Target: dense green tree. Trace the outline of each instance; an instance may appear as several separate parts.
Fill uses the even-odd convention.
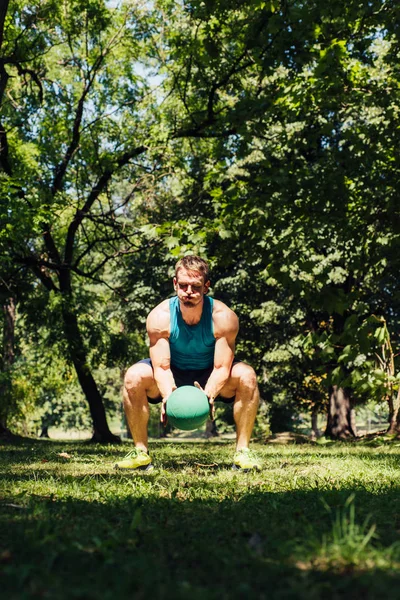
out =
[[[257,283],[268,294],[268,281],[275,280],[304,314],[298,332],[304,341],[299,350],[314,376],[328,375],[324,380],[331,396],[327,433],[336,437],[353,435],[352,402],[396,384],[376,362],[378,320],[384,318],[396,344],[399,310],[396,277],[398,269],[398,209],[395,190],[398,179],[397,136],[398,129],[397,6],[392,2],[337,2],[267,2],[195,2],[185,5],[179,19],[170,22],[170,63],[166,62],[166,72],[173,72],[169,118],[175,123],[175,138],[192,136],[191,151],[197,155],[197,171],[202,181],[198,198],[213,197],[214,214],[203,226],[224,240],[215,250],[217,261],[227,265],[233,240],[247,265],[259,268]],[[185,159],[189,143],[174,141],[174,148],[183,155],[182,162],[196,170],[195,159]],[[178,9],[171,3],[161,3],[165,11]],[[379,315],[374,327],[368,318]],[[366,322],[372,326],[366,337]]]
[[[149,131],[153,125],[151,111],[152,94],[144,78],[145,44],[151,34],[151,22],[146,8],[128,3],[121,7],[109,8],[100,0],[85,2],[37,2],[29,4],[13,0],[9,4],[2,48],[4,69],[7,75],[7,88],[2,105],[2,120],[7,141],[7,154],[3,159],[1,220],[2,226],[1,249],[2,265],[32,273],[44,289],[53,314],[52,325],[63,337],[66,355],[73,364],[90,408],[94,429],[94,440],[115,442],[116,438],[109,430],[101,396],[92,373],[89,359],[91,342],[81,317],[98,292],[96,285],[113,287],[111,264],[146,244],[152,244],[140,230],[143,220],[138,205],[144,202],[158,163],[157,156],[153,156]]]
[[[391,426],[397,427],[395,347],[398,343],[399,297],[397,282],[399,210],[395,199],[398,177],[398,9],[394,1],[346,2],[252,0],[178,3],[168,0],[141,6],[127,2],[115,8],[99,0],[53,3],[10,0],[1,50],[1,206],[0,258],[7,283],[18,273],[39,282],[52,331],[74,367],[89,404],[94,424],[94,440],[114,440],[106,421],[102,399],[92,373],[101,326],[89,326],[87,316],[106,286],[120,295],[125,323],[131,333],[143,326],[145,314],[167,291],[166,272],[179,254],[195,250],[211,259],[218,294],[241,313],[242,335],[237,351],[260,371],[264,395],[317,410],[329,405],[328,433],[339,438],[354,434],[352,406],[370,396],[384,398],[391,404]]]

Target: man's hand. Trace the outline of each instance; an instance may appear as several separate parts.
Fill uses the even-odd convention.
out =
[[[210,396],[208,396],[207,395],[210,406],[210,418],[213,422],[215,417],[215,412],[214,397]],[[195,381],[194,384],[195,387],[205,393],[206,393],[204,389],[201,387],[199,383]]]
[[[178,386],[174,385],[176,386],[173,386],[171,392],[166,397],[162,399],[161,409],[160,418],[160,422],[164,425],[162,426],[166,427],[167,423],[166,404],[168,399],[172,392],[176,390]]]

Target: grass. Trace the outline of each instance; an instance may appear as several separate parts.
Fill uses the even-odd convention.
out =
[[[233,452],[232,442],[153,442],[151,448],[156,470],[147,474],[122,474],[113,470],[114,461],[124,455],[130,445],[103,447],[76,442],[28,441],[0,447],[0,574],[2,597],[9,599],[122,599],[126,598],[187,599],[191,600],[244,598],[273,599],[398,598],[400,556],[399,541],[400,519],[400,447],[394,443],[305,445],[252,445],[263,460],[264,468],[261,473],[239,474],[229,469]]]

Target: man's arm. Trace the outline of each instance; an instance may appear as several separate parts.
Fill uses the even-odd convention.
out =
[[[226,306],[221,303],[221,307],[216,312],[214,319],[214,327],[216,338],[217,336],[214,357],[214,368],[207,382],[204,390],[211,402],[216,398],[221,390],[227,382],[229,378],[235,351],[235,342],[239,327],[238,319],[235,313]]]
[[[168,397],[176,387],[173,375],[170,366],[169,326],[169,312],[162,304],[155,308],[149,315],[147,321],[147,331],[150,342],[150,356],[154,374],[154,378],[163,400],[161,410],[161,421],[165,422],[165,405]]]

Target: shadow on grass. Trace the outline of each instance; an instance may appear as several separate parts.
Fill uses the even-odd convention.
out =
[[[358,564],[356,551],[352,565],[322,563],[318,555],[319,541],[331,531],[332,524],[323,504],[342,507],[353,490],[270,492],[252,492],[236,495],[235,485],[224,499],[190,500],[190,488],[164,490],[168,497],[132,496],[86,501],[70,497],[60,500],[32,496],[22,509],[8,500],[1,506],[0,529],[0,569],[3,592],[8,599],[39,598],[165,598],[189,599],[274,598],[356,598],[398,598],[400,576],[386,564]],[[375,498],[366,492],[357,494],[357,507],[368,506],[388,547],[396,539],[394,512],[398,506],[399,490],[386,491]],[[113,481],[110,473],[106,481]]]

